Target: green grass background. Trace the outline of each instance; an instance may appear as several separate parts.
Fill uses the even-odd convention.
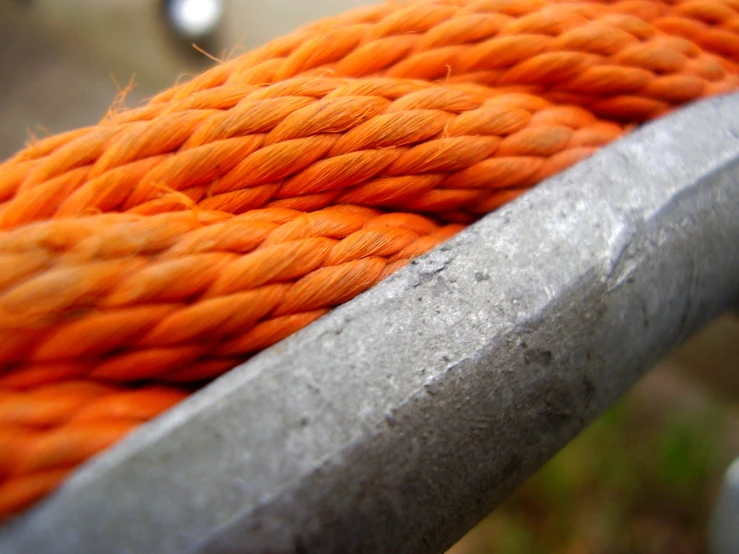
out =
[[[710,396],[697,403],[677,397],[660,403],[652,400],[653,389],[641,390],[637,387],[608,411],[555,457],[498,509],[468,534],[449,554],[549,554],[623,554],[698,554],[708,552],[708,529],[712,509],[727,465],[739,453],[729,436],[735,434],[731,423],[734,413],[732,402]],[[668,370],[659,379],[669,379],[674,376]]]

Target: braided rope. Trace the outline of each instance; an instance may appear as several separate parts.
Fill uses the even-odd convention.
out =
[[[719,2],[711,0],[673,0],[658,3],[647,0],[607,0],[610,5],[609,11],[622,14],[630,14],[650,23],[656,28],[670,35],[688,39],[706,51],[718,55],[720,61],[727,70],[736,72],[739,64],[739,2],[735,0],[723,0]]]
[[[431,0],[371,7],[319,22],[218,66],[132,110],[108,113],[99,125],[54,136],[32,144],[0,166],[0,418],[0,518],[17,513],[55,488],[73,468],[185,397],[188,392],[322,316],[485,214],[621,136],[630,128],[695,99],[738,89],[737,0],[616,0],[612,2],[543,0]]]
[[[208,379],[239,363],[244,357],[271,344],[379,281],[386,274],[461,230],[459,225],[440,226],[416,214],[384,213],[354,206],[337,206],[310,213],[284,209],[255,210],[235,216],[219,212],[172,212],[152,216],[108,214],[28,225],[0,235],[0,252],[9,268],[0,297],[0,344],[6,345],[0,353],[0,377],[19,378],[44,371],[60,378],[94,377],[112,381],[148,380],[187,381]]]
[[[431,3],[415,2],[400,7],[395,4],[357,10],[342,17],[322,21],[219,66],[188,83],[157,96],[150,105],[125,117],[148,118],[199,92],[232,85],[274,83],[301,74],[331,74],[335,76],[362,77],[381,75],[407,79],[442,80],[482,84],[488,86],[524,87],[532,93],[568,93],[567,101],[591,109],[596,115],[644,121],[664,113],[670,107],[701,96],[733,89],[737,77],[727,74],[719,59],[703,52],[694,43],[681,38],[690,31],[670,37],[636,16],[622,14],[624,10],[594,3],[552,2],[545,0],[442,0]],[[677,4],[689,21],[700,22],[700,13],[688,11],[689,1]],[[735,0],[708,1],[714,9],[729,11],[735,6]],[[738,55],[736,40],[722,46],[723,57]]]
[[[8,229],[37,220],[120,210],[149,214],[188,208],[195,204],[204,209],[240,213],[263,207],[284,207],[312,211],[338,202],[430,213],[459,212],[482,214],[499,204],[500,188],[525,188],[620,136],[620,126],[598,120],[584,109],[553,105],[537,97],[520,94],[475,93],[428,83],[381,78],[363,81],[300,77],[267,87],[247,87],[229,95],[229,108],[185,109],[147,121],[127,122],[108,130],[102,143],[97,128],[26,166],[26,173],[8,172],[2,189],[15,195],[0,206],[0,228]],[[168,128],[178,129],[161,140]]]
[[[94,382],[68,381],[17,390],[0,384],[0,514],[7,515],[32,502],[60,483],[75,466],[118,441],[136,427],[182,400],[186,395],[184,391],[160,386],[153,386],[139,390],[124,389]]]

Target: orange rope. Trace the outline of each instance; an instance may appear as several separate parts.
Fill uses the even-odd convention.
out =
[[[738,89],[737,0],[693,0],[663,4],[650,0],[627,0],[611,3],[532,0],[431,0],[372,7],[320,22],[219,66],[135,109],[107,115],[98,125],[51,137],[31,145],[0,166],[0,418],[0,518],[17,513],[55,488],[74,467],[179,401],[193,389],[308,324],[459,231],[463,225],[509,201],[544,178],[570,166],[639,124],[695,99]]]
[[[618,137],[622,130],[617,125],[600,121],[581,108],[553,105],[537,97],[520,94],[497,95],[485,88],[469,92],[450,86],[394,79],[357,80],[299,77],[276,85],[229,90],[229,105],[221,108],[178,110],[149,121],[125,122],[106,130],[103,142],[97,128],[24,165],[25,172],[7,172],[11,177],[2,188],[16,194],[0,206],[0,228],[9,229],[38,220],[120,210],[148,215],[196,205],[204,209],[240,213],[263,207],[285,207],[310,211],[340,202],[431,213],[459,212],[484,213],[499,204],[500,188],[525,188]],[[494,179],[500,174],[507,175],[504,184]],[[177,129],[162,140],[162,134],[169,128]]]
[[[25,225],[0,237],[0,248],[9,268],[0,298],[0,362],[3,366],[0,383],[33,378],[38,382],[86,376],[120,382],[148,379],[187,381],[209,379],[294,330],[296,323],[301,326],[376,283],[389,272],[456,233],[459,225],[439,226],[420,216],[400,213],[383,214],[369,209],[346,205],[308,213],[278,208],[258,210],[235,216],[221,212],[185,211],[146,216],[115,213]]]
[[[196,93],[235,86],[278,82],[300,74],[357,77],[382,76],[511,87],[552,97],[589,108],[601,116],[643,121],[664,113],[668,108],[705,95],[728,91],[736,85],[736,76],[727,76],[719,58],[703,53],[697,45],[678,36],[669,36],[636,16],[623,15],[621,7],[565,1],[555,3],[548,0],[438,0],[419,6],[418,2],[377,6],[348,13],[341,17],[322,21],[219,66],[189,82],[158,95],[148,106],[125,115],[126,119],[150,118],[183,102],[199,102],[203,97]],[[708,10],[737,12],[736,0],[707,0]],[[724,46],[723,57],[732,58],[739,52],[735,39]],[[739,30],[729,16],[728,32],[736,36]],[[698,23],[701,17],[686,10],[685,19]],[[691,1],[677,3],[677,9],[691,5]],[[662,6],[657,0],[646,0],[650,5]]]
[[[142,389],[124,389],[94,382],[70,380],[66,382],[40,385],[29,390],[0,388],[0,461],[0,513],[9,514],[28,504],[58,485],[69,472],[89,457],[115,443],[140,424],[159,414],[184,398],[185,392],[161,386],[152,386]]]
[[[656,28],[668,34],[688,39],[706,51],[720,56],[719,60],[729,71],[737,71],[739,60],[739,0],[723,0],[719,2],[712,0],[673,0],[658,2],[647,0],[607,0],[611,12],[633,15],[651,23]]]

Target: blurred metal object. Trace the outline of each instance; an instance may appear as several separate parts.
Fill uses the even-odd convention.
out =
[[[181,40],[192,43],[196,43],[201,46],[212,42],[220,27],[224,14],[224,6],[222,0],[162,0],[162,12],[168,27],[172,33]]]
[[[94,124],[103,117],[122,89],[126,92],[124,105],[132,107],[188,76],[199,74],[215,62],[192,47],[193,40],[184,40],[167,27],[159,0],[34,0],[27,5],[17,1],[0,1],[0,122],[0,159],[5,159],[22,147],[27,140]],[[238,40],[238,36],[226,37],[222,20],[211,42],[197,42],[201,48],[214,55],[221,55]],[[251,12],[252,0],[233,0],[229,7],[223,0],[224,13],[253,25],[244,15]]]
[[[443,552],[636,382],[652,365],[737,300],[739,270],[739,95],[706,100],[652,123],[539,186],[312,325],[233,370],[81,469],[52,497],[0,530],[0,550],[14,554],[128,552],[222,554],[313,553],[438,553]]]
[[[711,550],[713,554],[739,554],[739,458],[737,458],[727,470],[722,488],[714,511],[711,532]]]

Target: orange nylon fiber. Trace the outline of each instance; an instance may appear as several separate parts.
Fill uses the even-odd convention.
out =
[[[738,90],[737,0],[574,2],[539,0],[428,0],[375,6],[321,21],[220,65],[132,110],[109,113],[98,125],[54,136],[30,145],[0,166],[0,481],[0,518],[16,514],[58,486],[75,467],[181,400],[193,390],[306,325],[458,232],[464,225],[510,201],[541,180],[581,160],[639,124],[698,98]]]
[[[119,210],[151,215],[196,203],[200,208],[240,213],[263,207],[285,207],[312,211],[338,202],[430,213],[463,212],[482,215],[500,204],[500,188],[525,188],[584,157],[622,134],[619,125],[600,121],[582,108],[555,105],[524,93],[499,95],[484,88],[466,92],[458,87],[395,79],[350,80],[315,77],[299,77],[265,87],[248,86],[228,92],[228,104],[220,108],[183,108],[152,120],[120,123],[96,149],[89,149],[90,135],[97,137],[97,129],[32,162],[24,174],[10,174],[15,182],[5,182],[4,190],[18,192],[0,207],[0,228],[9,229],[37,220]],[[158,139],[170,125],[180,130],[163,141]],[[213,92],[219,102],[221,90]]]
[[[688,39],[705,50],[722,57],[721,61],[730,71],[736,71],[739,63],[739,0],[724,0],[717,2],[710,0],[670,0],[657,3],[649,0],[606,0],[610,4],[609,11],[619,13],[636,15],[668,34]]]

